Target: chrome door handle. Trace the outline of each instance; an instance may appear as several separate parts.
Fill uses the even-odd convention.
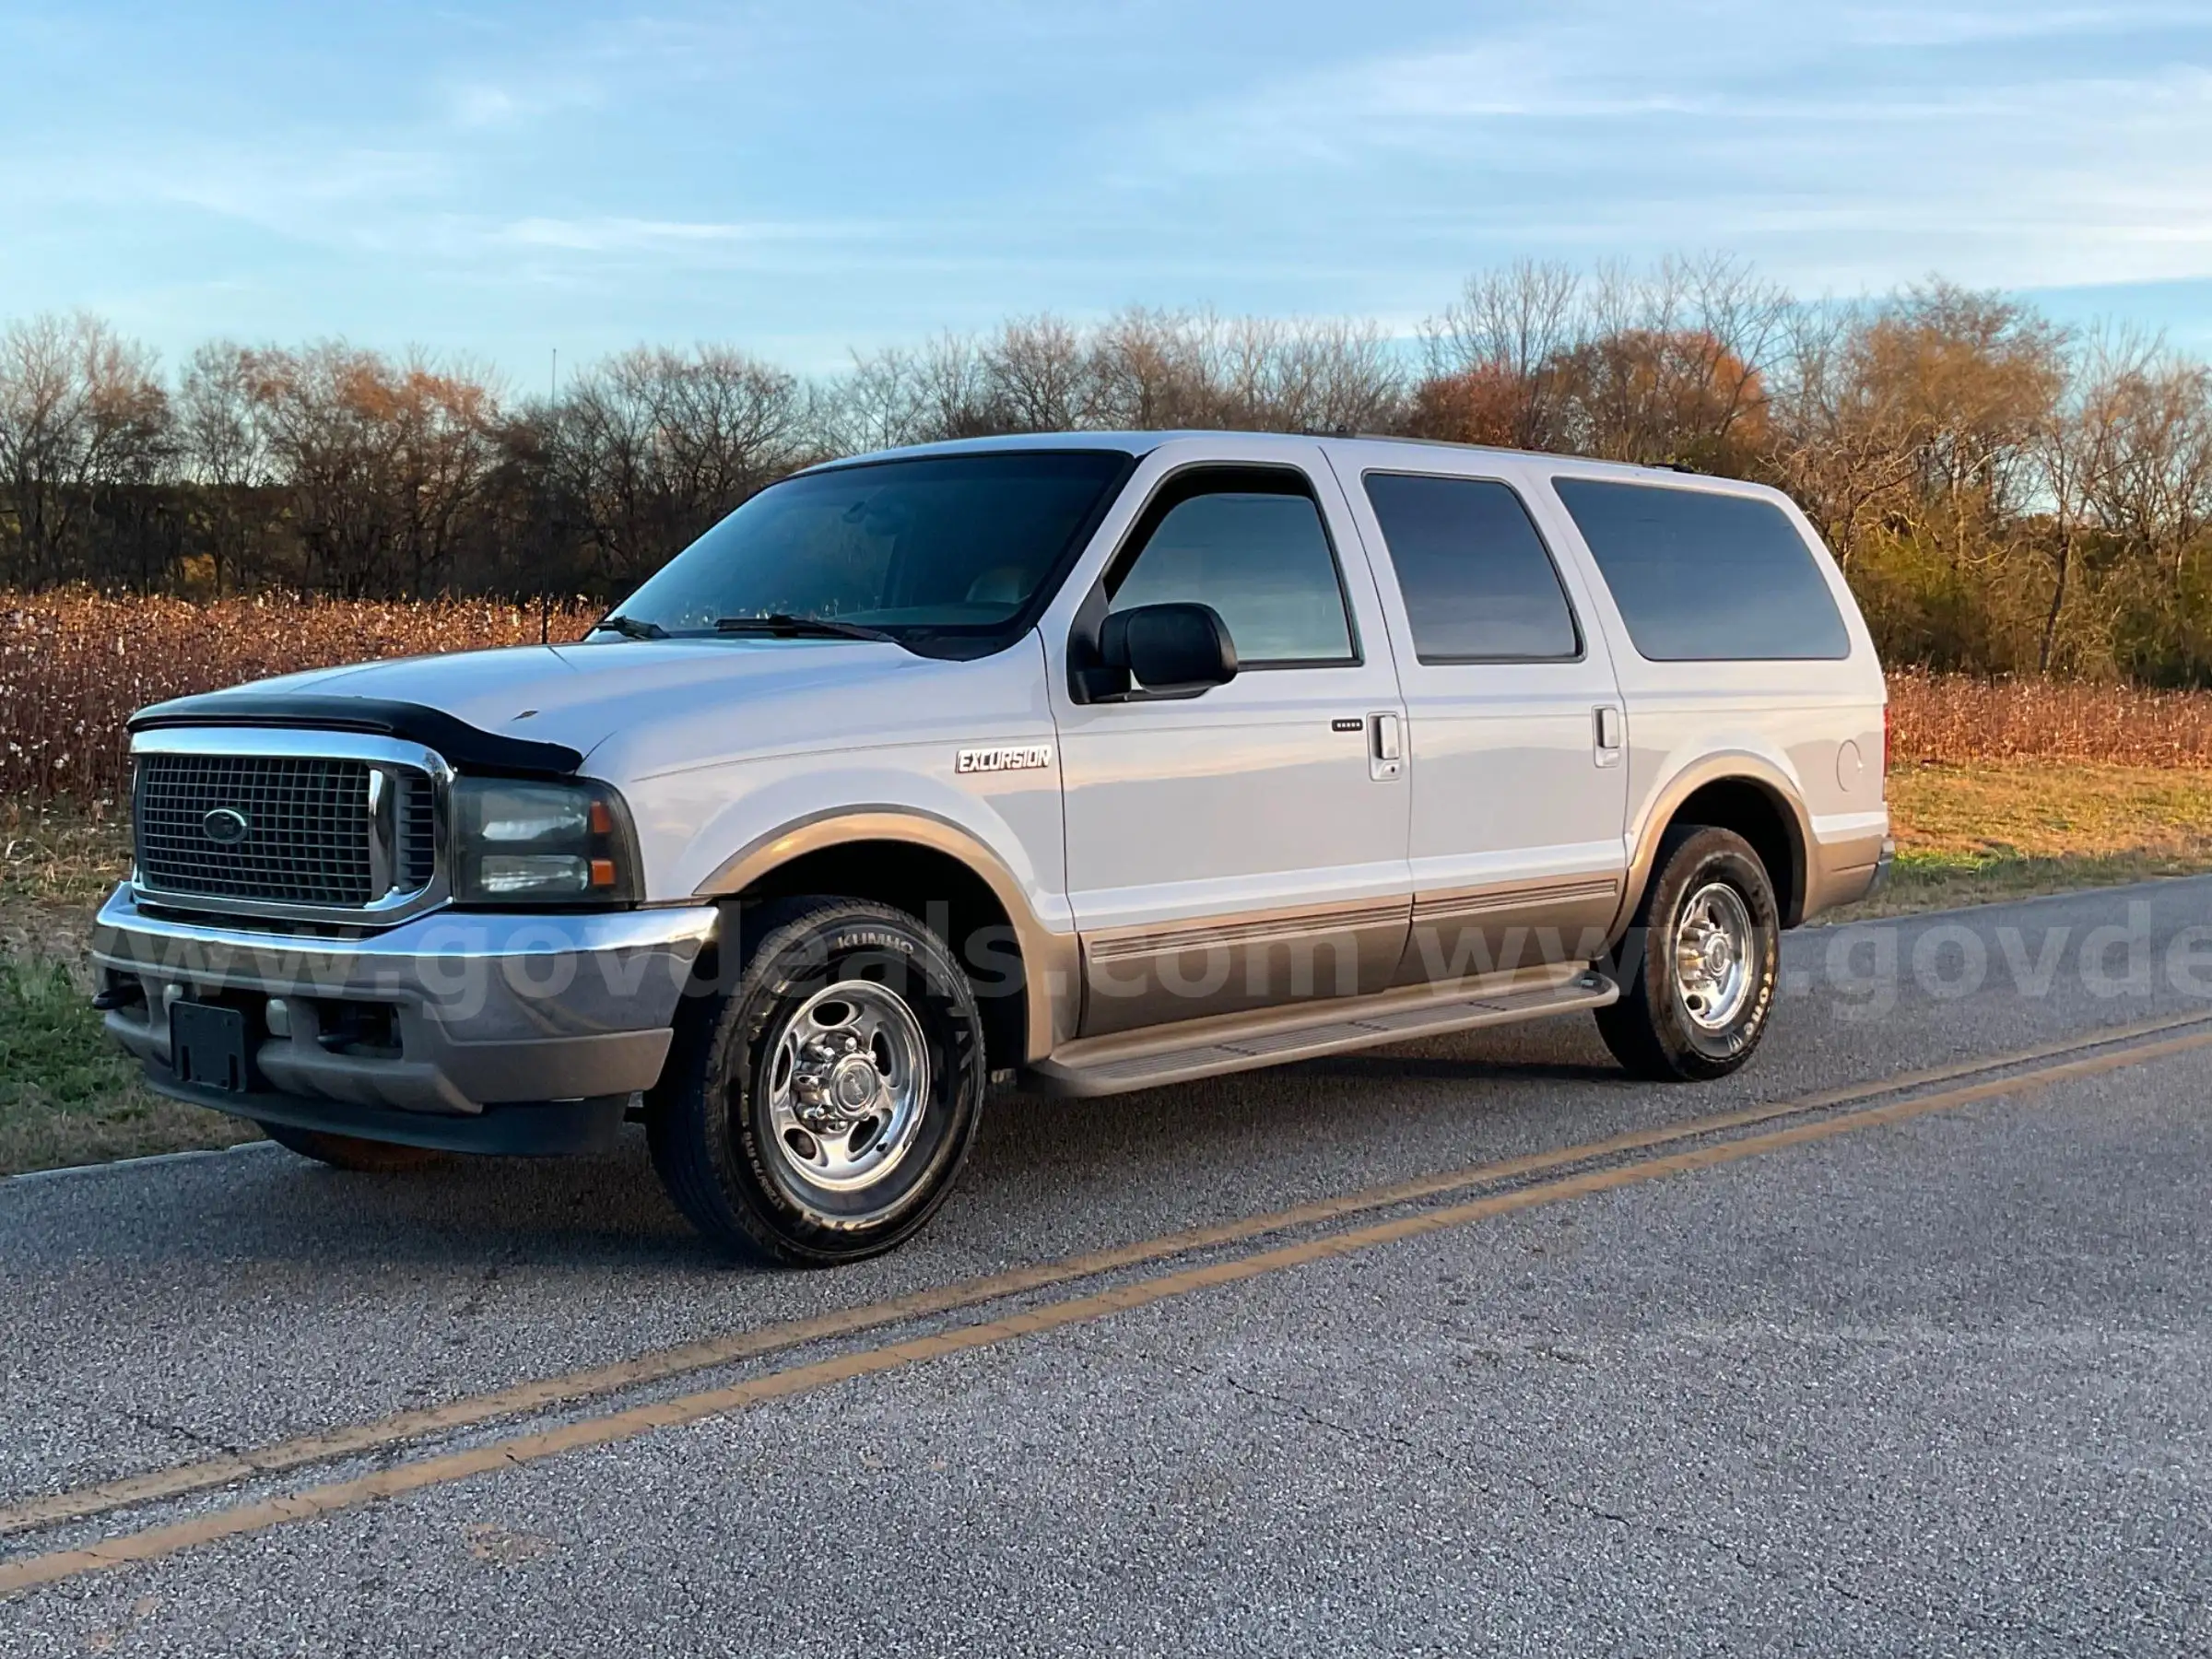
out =
[[[1382,712],[1370,714],[1368,723],[1371,777],[1377,781],[1387,781],[1400,776],[1404,764],[1400,717],[1394,712]]]
[[[1625,741],[1625,724],[1622,711],[1615,705],[1599,705],[1594,710],[1594,750],[1595,764],[1601,768],[1618,765],[1623,757]]]

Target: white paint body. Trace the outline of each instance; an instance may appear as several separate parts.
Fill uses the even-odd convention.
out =
[[[1045,934],[1080,937],[1348,905],[1411,917],[1427,896],[1497,888],[1615,888],[1616,922],[1633,901],[1638,863],[1682,781],[1730,756],[1791,798],[1809,833],[1814,906],[1839,895],[1822,863],[1866,874],[1887,824],[1882,772],[1884,684],[1870,640],[1840,572],[1794,505],[1759,487],[1554,457],[1394,441],[1210,434],[1083,435],[938,446],[1121,448],[1137,456],[1133,474],[1035,629],[995,655],[966,662],[926,659],[888,642],[742,638],[595,642],[392,662],[286,678],[282,688],[431,704],[487,731],[568,745],[584,754],[583,773],[618,788],[635,818],[648,903],[704,903],[719,870],[794,828],[848,813],[904,813],[954,827],[998,860]],[[1161,479],[1207,462],[1298,466],[1312,483],[1341,567],[1360,653],[1357,665],[1251,673],[1185,701],[1082,704],[1069,694],[1068,638],[1077,614]],[[1638,655],[1591,554],[1550,485],[1564,475],[1752,495],[1780,503],[1805,536],[1837,600],[1852,647],[1842,661],[1653,663]],[[1518,491],[1558,563],[1587,645],[1578,662],[1423,666],[1411,651],[1406,606],[1359,477],[1374,469],[1498,479]],[[1403,723],[1405,759],[1390,777],[1374,775],[1367,739],[1332,724],[1389,713]],[[1023,750],[1022,764],[960,768],[962,751]],[[1598,742],[1598,710],[1614,710],[1626,741],[1609,750]]]

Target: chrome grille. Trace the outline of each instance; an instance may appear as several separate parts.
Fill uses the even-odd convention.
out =
[[[435,877],[437,843],[435,791],[428,775],[406,769],[398,773],[394,888],[400,892],[415,892],[428,887]]]
[[[393,772],[359,759],[275,755],[140,754],[135,794],[136,854],[140,883],[148,890],[252,903],[355,908],[429,885],[436,866],[435,799],[429,777],[410,768]],[[372,775],[382,769],[396,785],[385,830],[392,845],[389,869],[381,869]],[[226,809],[244,821],[244,834],[226,843],[208,834],[209,816]]]

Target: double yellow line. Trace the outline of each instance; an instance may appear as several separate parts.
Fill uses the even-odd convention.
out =
[[[1542,1206],[1759,1157],[1768,1153],[2212,1046],[2205,1015],[2113,1029],[2078,1039],[1438,1174],[913,1293],[897,1299],[653,1352],[615,1364],[472,1395],[444,1405],[0,1508],[0,1535],[63,1524],[128,1506],[155,1502],[588,1400],[799,1347],[907,1324],[1168,1259],[1596,1162],[1605,1166],[1270,1248],[1260,1249],[938,1332],[771,1371],[738,1382],[600,1414],[277,1497],[232,1504],[173,1524],[144,1527],[99,1543],[0,1562],[0,1596],[204,1545],[739,1410],[827,1386],[1077,1324],[1182,1296]],[[1855,1112],[1812,1116],[1888,1094],[1908,1097]],[[1801,1116],[1813,1120],[1749,1135],[1738,1132]],[[1709,1146],[1684,1144],[1734,1135]]]

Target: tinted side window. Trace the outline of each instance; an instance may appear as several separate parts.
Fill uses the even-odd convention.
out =
[[[1569,660],[1580,655],[1581,639],[1556,570],[1517,493],[1500,481],[1374,473],[1363,479],[1406,606],[1417,657],[1422,662]]]
[[[1350,627],[1335,562],[1316,503],[1305,495],[1225,489],[1192,494],[1166,509],[1110,598],[1112,611],[1164,602],[1197,602],[1214,606],[1227,625],[1242,666],[1293,663],[1340,664],[1355,661]]]
[[[1841,659],[1849,654],[1848,636],[1830,590],[1810,551],[1787,516],[1767,500],[1703,491],[1579,478],[1559,478],[1554,484],[1595,558],[1640,654],[1654,661],[1795,659]]]

